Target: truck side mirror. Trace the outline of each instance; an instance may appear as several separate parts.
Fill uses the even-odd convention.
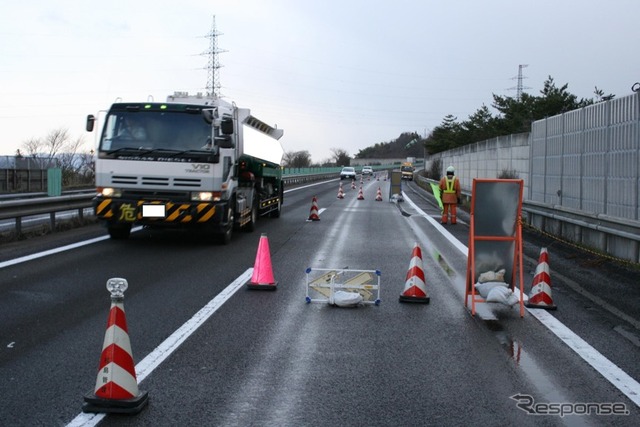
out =
[[[210,125],[211,124],[213,123],[213,111],[211,110],[203,109],[202,112],[203,118],[206,123]]]
[[[216,137],[214,138],[215,142],[215,145],[219,147],[224,149],[233,148],[235,147],[234,143],[231,137],[227,135],[227,136],[220,137]]]
[[[86,131],[91,132],[93,131],[95,122],[95,116],[93,115],[89,115],[87,116],[86,125]]]
[[[222,119],[220,127],[221,127],[221,130],[224,135],[232,135],[234,132],[233,123],[233,119],[227,117]]]

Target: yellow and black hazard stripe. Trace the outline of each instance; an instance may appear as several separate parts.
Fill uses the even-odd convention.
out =
[[[181,223],[205,223],[209,221],[213,218],[216,211],[215,205],[211,203],[179,203],[159,201],[151,201],[139,200],[135,202],[129,202],[121,200],[111,199],[104,199],[96,202],[95,213],[98,218],[115,220],[123,222],[131,222],[142,221],[146,222]],[[165,205],[165,218],[144,218],[142,215],[142,205],[149,205],[148,204]]]

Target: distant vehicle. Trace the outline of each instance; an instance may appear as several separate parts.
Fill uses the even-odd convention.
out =
[[[340,178],[341,180],[346,179],[356,179],[356,175],[355,168],[353,167],[343,167],[340,174]]]
[[[406,162],[402,164],[401,169],[401,178],[404,179],[409,180],[413,180],[414,168],[412,163]]]
[[[373,174],[373,170],[371,166],[364,166],[362,169],[362,175],[371,175]]]

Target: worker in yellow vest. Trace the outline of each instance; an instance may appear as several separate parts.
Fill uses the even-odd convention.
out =
[[[455,171],[453,166],[449,166],[446,171],[446,176],[442,177],[439,183],[439,187],[441,191],[442,196],[443,210],[441,222],[443,224],[447,224],[449,215],[451,215],[451,224],[457,224],[456,211],[456,207],[461,194],[460,184],[458,179],[455,175]]]

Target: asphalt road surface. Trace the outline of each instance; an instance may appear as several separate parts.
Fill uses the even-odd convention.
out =
[[[261,218],[254,233],[237,232],[228,246],[213,244],[200,233],[148,230],[135,231],[128,241],[110,241],[101,227],[91,226],[30,240],[0,245],[0,425],[167,425],[256,426],[591,425],[638,426],[640,295],[637,270],[526,229],[524,240],[524,281],[528,293],[541,247],[549,249],[553,295],[557,311],[526,310],[522,319],[517,307],[483,303],[474,317],[464,305],[468,219],[463,213],[457,226],[437,224],[438,209],[430,195],[410,183],[404,183],[405,202],[390,203],[388,181],[363,181],[364,200],[356,200],[357,190],[344,186],[345,199],[337,199],[338,180],[287,190],[281,219]],[[124,302],[129,335],[140,388],[149,394],[149,404],[137,415],[82,414],[83,396],[94,389],[110,301],[105,285],[111,277],[125,278],[129,283]],[[305,302],[308,269],[380,270],[380,304],[348,308]],[[421,246],[429,304],[400,303],[415,242]],[[272,272],[278,283],[276,291],[252,291],[244,283],[253,271],[261,234],[267,235]],[[313,195],[318,197],[320,221],[307,221]],[[374,201],[379,186],[384,200]]]

